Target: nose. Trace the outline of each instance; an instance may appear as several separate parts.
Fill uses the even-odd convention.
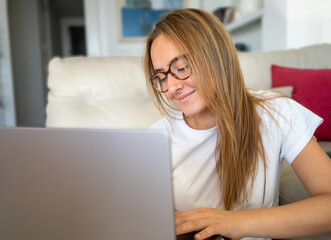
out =
[[[174,77],[170,74],[169,73],[167,78],[168,88],[168,92],[173,93],[174,93],[182,89],[184,85],[183,81],[178,79]]]

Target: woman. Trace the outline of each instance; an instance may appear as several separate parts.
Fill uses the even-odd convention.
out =
[[[195,239],[203,239],[217,234],[236,239],[247,237],[260,238],[284,238],[314,235],[331,231],[331,164],[330,160],[314,139],[312,134],[323,120],[293,100],[267,91],[248,91],[245,86],[235,47],[229,35],[216,17],[204,11],[195,9],[183,9],[170,12],[165,18],[158,23],[147,39],[145,58],[144,62],[148,88],[158,107],[166,116],[151,127],[165,129],[171,134],[172,142],[173,179],[176,214],[176,231],[177,235],[196,231]],[[312,198],[284,206],[278,207],[278,192],[281,164],[283,157],[289,162]]]

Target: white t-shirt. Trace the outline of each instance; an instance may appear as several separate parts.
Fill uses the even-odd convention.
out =
[[[169,133],[171,137],[172,157],[172,167],[175,210],[181,211],[203,207],[206,208],[218,208],[223,209],[218,184],[218,176],[216,171],[215,154],[215,148],[217,135],[217,131],[216,127],[206,130],[196,130],[189,127],[183,119],[182,112],[174,112],[174,118],[163,118],[151,126],[152,129],[166,129]],[[286,98],[276,98],[271,101],[271,105],[274,110],[270,109],[273,116],[279,125],[275,122],[265,110],[257,109],[263,121],[263,126],[261,127],[263,144],[266,152],[267,161],[266,196],[263,204],[264,178],[264,165],[262,159],[259,160],[258,171],[252,189],[248,189],[250,193],[247,203],[242,206],[238,206],[233,210],[258,208],[276,206],[278,205],[280,174],[283,158],[291,164],[291,163],[307,144],[312,137],[317,127],[322,123],[322,119],[304,107],[293,100]],[[257,93],[269,95],[269,92],[261,91]]]

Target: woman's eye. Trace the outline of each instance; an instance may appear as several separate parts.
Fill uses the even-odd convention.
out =
[[[178,72],[182,72],[187,70],[188,66],[189,65],[184,65],[186,66],[182,66],[178,68],[177,69]]]

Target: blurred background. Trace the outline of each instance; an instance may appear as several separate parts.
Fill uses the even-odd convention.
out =
[[[43,127],[45,123],[45,108],[47,100],[47,67],[50,59],[56,56],[67,57],[80,55],[93,57],[102,56],[143,56],[145,36],[153,29],[154,25],[164,14],[173,9],[190,7],[203,9],[216,15],[224,24],[231,35],[239,51],[271,51],[298,48],[314,44],[331,43],[331,17],[329,13],[331,8],[331,1],[326,0],[180,0],[0,0],[0,126],[24,126]]]

